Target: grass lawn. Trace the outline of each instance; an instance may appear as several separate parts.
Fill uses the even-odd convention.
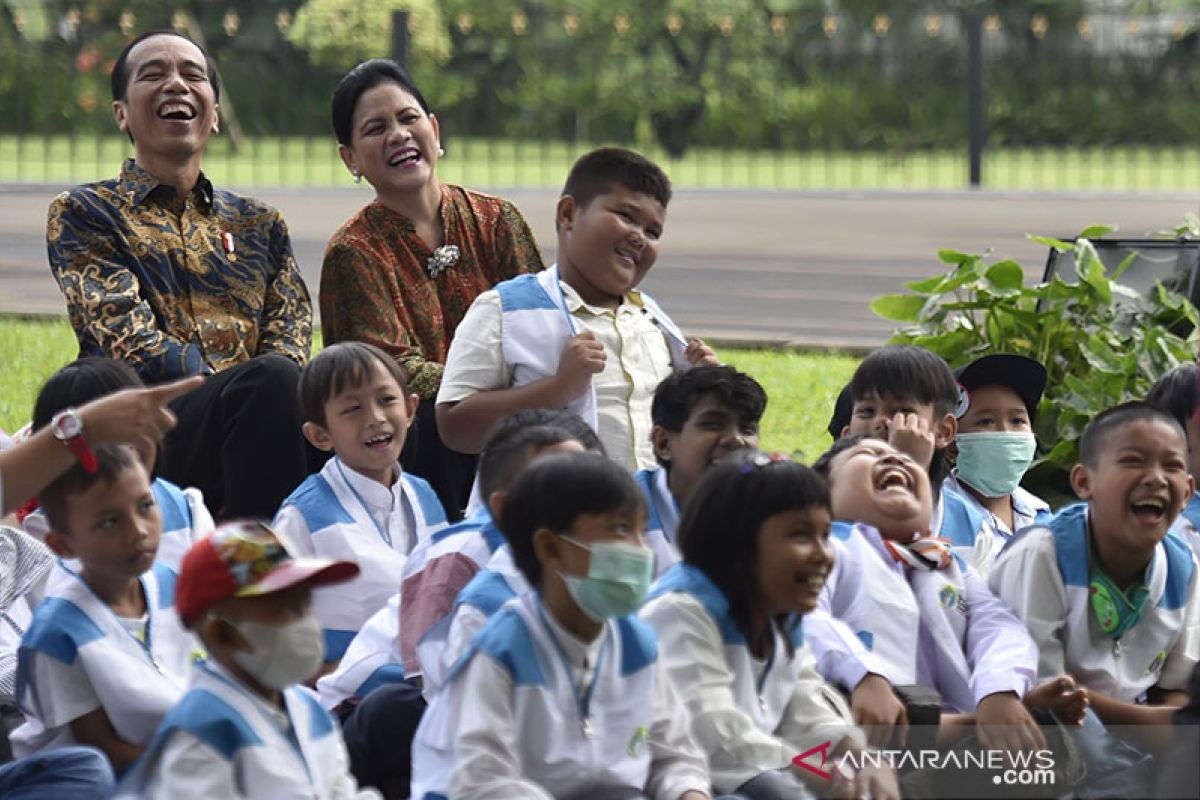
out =
[[[762,428],[761,442],[764,449],[787,452],[811,461],[828,446],[829,438],[825,429],[838,392],[849,379],[858,361],[855,357],[823,353],[804,353],[725,349],[719,352],[723,360],[756,377],[765,387],[770,400]],[[57,320],[30,320],[0,315],[0,427],[12,433],[28,421],[38,389],[47,377],[74,358],[77,351],[75,339],[65,318]]]
[[[664,166],[677,186],[687,188],[840,189],[961,189],[967,185],[966,149],[897,153],[754,150],[731,148],[693,148],[678,160],[652,147],[645,152]],[[1119,147],[1086,149],[992,149],[986,153],[983,167],[984,185],[990,189],[1050,190],[1191,191],[1200,183],[1200,147],[1157,148]],[[205,172],[220,186],[349,186],[350,179],[338,157],[332,137],[254,137],[241,152],[232,153],[229,138],[219,137],[210,144],[205,160]],[[573,159],[586,150],[588,145],[537,141],[458,138],[448,141],[448,153],[438,165],[439,177],[448,182],[480,187],[559,187]],[[112,176],[132,146],[121,136],[4,136],[0,136],[0,182],[79,183]]]

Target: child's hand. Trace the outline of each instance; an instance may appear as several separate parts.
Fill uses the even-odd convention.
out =
[[[603,345],[591,331],[584,331],[570,338],[562,353],[554,380],[558,387],[563,406],[567,404],[585,392],[589,387],[592,375],[600,373],[604,368],[606,357]]]
[[[851,694],[851,707],[855,721],[867,734],[869,743],[876,747],[887,747],[895,737],[895,747],[904,748],[907,736],[908,724],[905,707],[895,694],[890,683],[880,675],[872,673],[862,679]]]
[[[986,748],[1001,749],[1011,752],[1043,750],[1047,746],[1042,732],[1014,692],[997,692],[987,696],[978,704],[976,714],[976,727],[979,740]]]
[[[1064,725],[1082,725],[1085,712],[1089,706],[1087,688],[1078,686],[1071,676],[1063,675],[1036,686],[1026,693],[1023,702],[1028,708],[1040,708],[1053,712]]]
[[[859,770],[855,780],[855,797],[876,800],[900,800],[901,795],[894,771],[885,762],[878,765],[865,763],[863,769]]]
[[[688,341],[685,351],[685,356],[688,362],[693,366],[719,366],[720,362],[714,350],[698,338],[693,338]]]
[[[908,455],[924,469],[929,469],[935,449],[935,435],[927,420],[915,413],[897,412],[887,425],[887,439],[889,444]]]

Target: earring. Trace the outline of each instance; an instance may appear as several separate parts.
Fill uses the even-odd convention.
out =
[[[355,184],[361,184],[362,179],[362,175],[361,171],[356,168],[352,172]]]
[[[445,155],[445,151],[440,142],[439,141],[437,150],[439,157]]]

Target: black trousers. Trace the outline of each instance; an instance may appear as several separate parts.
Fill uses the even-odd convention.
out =
[[[411,750],[416,731],[426,706],[420,690],[407,682],[378,687],[354,706],[334,712],[342,721],[342,732],[350,762],[350,770],[359,785],[378,789],[387,800],[399,800],[409,797],[411,773]]]
[[[206,504],[217,520],[247,517],[271,520],[284,499],[311,473],[319,470],[329,455],[311,447],[303,437],[297,395],[300,367],[286,357],[272,354],[255,358],[207,378],[203,386],[176,399],[170,406],[179,422],[167,436],[160,454],[158,474],[179,485],[197,487],[204,493]]]
[[[435,413],[435,400],[421,400],[399,459],[405,471],[425,479],[437,494],[442,503],[450,523],[462,519],[462,512],[468,502],[475,475],[478,457],[459,453],[450,449],[442,442],[437,427]]]

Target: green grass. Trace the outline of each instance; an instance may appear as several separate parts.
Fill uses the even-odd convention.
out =
[[[960,189],[967,184],[966,150],[913,151],[908,153],[751,150],[732,148],[692,148],[679,160],[651,147],[646,153],[663,164],[677,186],[689,188],[840,189]],[[1151,149],[1139,147],[988,150],[983,166],[984,184],[989,189],[1132,191],[1193,191],[1200,182],[1200,146]],[[251,139],[239,153],[231,152],[229,139],[222,136],[211,143],[204,162],[206,173],[219,185],[249,186],[347,186],[351,184],[331,137],[264,137]],[[559,187],[573,159],[589,145],[553,142],[456,138],[448,142],[449,153],[438,165],[440,179],[477,187]],[[4,136],[0,136],[0,182],[78,183],[112,176],[132,148],[121,136]]]
[[[723,360],[752,375],[762,383],[768,393],[769,403],[762,427],[761,442],[763,449],[801,454],[808,462],[824,451],[830,440],[825,429],[838,392],[848,380],[858,362],[857,358],[833,354],[724,349],[719,352]],[[11,433],[28,422],[38,389],[51,374],[74,358],[77,351],[75,338],[65,318],[54,320],[32,320],[0,315],[0,341],[5,345],[0,351],[0,427]]]

